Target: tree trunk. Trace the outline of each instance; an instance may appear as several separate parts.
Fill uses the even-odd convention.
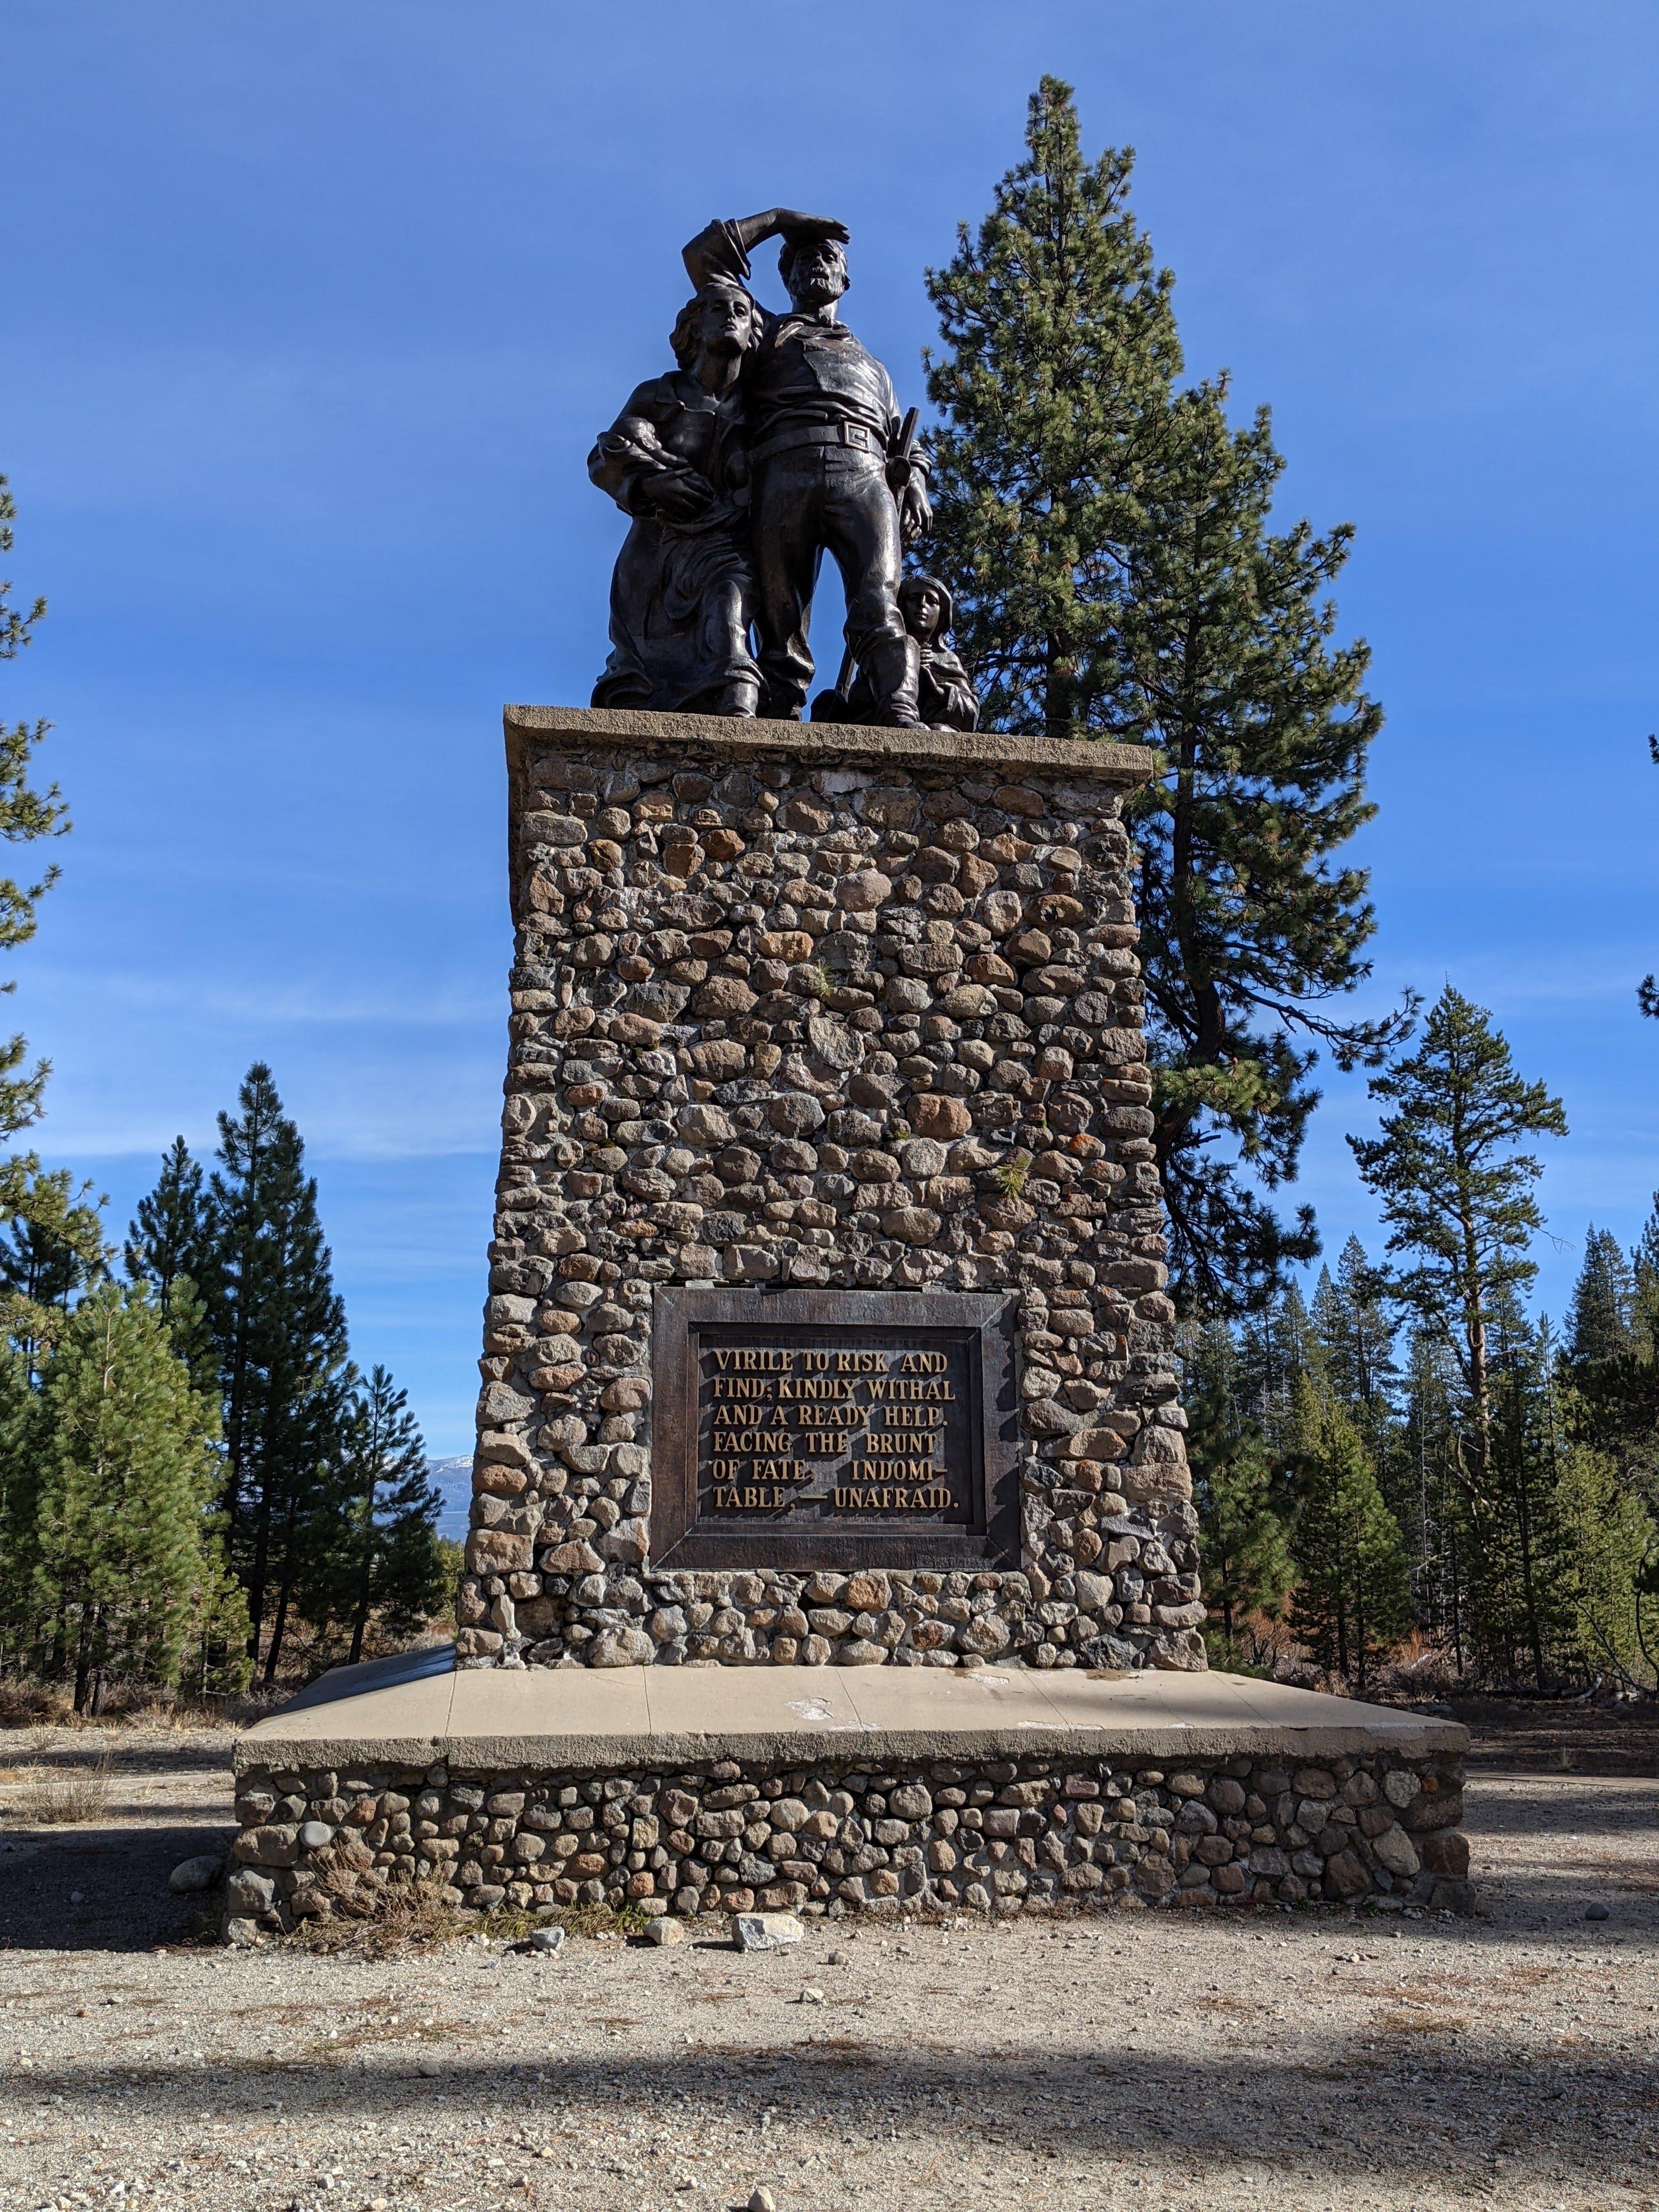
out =
[[[264,1680],[266,1686],[270,1686],[275,1680],[284,1636],[289,1601],[289,1588],[286,1579],[280,1588],[264,1671]]]
[[[88,1709],[92,1668],[92,1625],[89,1620],[82,1622],[77,1642],[73,1700],[73,1710],[77,1717],[85,1717]]]
[[[1547,1689],[1546,1674],[1528,1508],[1524,1491],[1524,1478],[1517,1468],[1516,1524],[1520,1547],[1522,1589],[1527,1640],[1533,1666],[1534,1685],[1541,1695]]]
[[[270,1496],[262,1491],[258,1504],[253,1559],[247,1588],[247,1604],[250,1628],[246,1650],[255,1670],[258,1667],[269,1573],[270,1508]]]
[[[291,1488],[284,1516],[282,1535],[282,1561],[278,1581],[277,1603],[264,1670],[264,1680],[267,1686],[275,1680],[298,1570],[295,1545],[295,1528],[298,1515],[298,1498]]]

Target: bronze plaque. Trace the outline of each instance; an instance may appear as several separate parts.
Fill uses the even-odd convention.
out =
[[[653,1559],[657,1567],[927,1568],[1018,1565],[1012,1297],[978,1294],[665,1290],[657,1291],[653,1323]]]

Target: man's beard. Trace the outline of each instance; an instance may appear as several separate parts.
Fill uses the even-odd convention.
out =
[[[837,272],[827,269],[813,272],[802,272],[798,283],[792,289],[792,304],[799,310],[811,310],[833,304],[842,297],[848,288],[846,282]]]

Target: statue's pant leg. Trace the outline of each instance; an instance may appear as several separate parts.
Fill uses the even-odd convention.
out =
[[[883,723],[914,724],[916,720],[920,650],[906,632],[896,596],[902,568],[902,543],[897,510],[883,469],[866,456],[848,449],[830,449],[825,457],[826,483],[822,511],[824,540],[841,569],[848,601],[845,635],[874,701],[877,719]]]
[[[823,466],[815,449],[782,453],[762,465],[754,486],[751,530],[760,665],[764,684],[761,714],[774,719],[800,718],[815,667],[805,635],[824,538],[820,513],[825,485]]]
[[[820,519],[823,544],[835,557],[842,576],[847,599],[846,639],[861,666],[880,640],[902,638],[906,634],[896,597],[902,568],[902,548],[897,509],[881,466],[857,449],[828,448],[823,450]]]

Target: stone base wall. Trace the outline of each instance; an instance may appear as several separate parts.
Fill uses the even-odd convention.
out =
[[[242,1778],[227,1905],[228,1940],[242,1942],[337,1911],[341,1896],[428,1884],[453,1907],[632,1906],[648,1915],[791,1909],[810,1914],[933,1910],[993,1911],[1110,1903],[1125,1895],[1159,1905],[1390,1901],[1461,1911],[1471,1909],[1460,1761],[1446,1753],[1413,1759],[1382,1752],[1298,1766],[1239,1757],[1170,1766],[1133,1758],[919,1763],[878,1771],[850,1765],[799,1770],[726,1761],[694,1771],[605,1775],[538,1771],[250,1771]]]
[[[1137,749],[943,733],[812,730],[695,717],[510,709],[508,721],[515,958],[501,1160],[484,1335],[472,1524],[458,1605],[462,1664],[556,1666],[714,1662],[964,1664],[1001,1655],[1037,1665],[1202,1668],[1202,1603],[1177,1389],[1123,794],[1146,774]],[[1009,1292],[1018,1297],[1022,1536],[1016,1573],[662,1573],[653,1565],[651,1316],[658,1285]]]

